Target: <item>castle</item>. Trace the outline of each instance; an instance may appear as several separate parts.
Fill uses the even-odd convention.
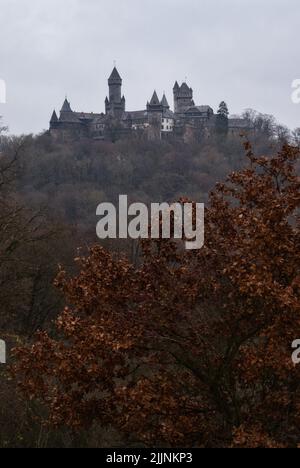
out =
[[[209,137],[216,128],[217,116],[209,105],[196,105],[193,98],[193,90],[184,82],[180,87],[177,80],[173,89],[174,103],[174,111],[171,110],[165,94],[159,99],[155,90],[145,109],[138,111],[126,111],[126,98],[122,94],[122,78],[115,66],[108,80],[109,94],[105,101],[105,113],[97,113],[74,112],[66,97],[58,118],[56,111],[52,114],[49,131],[51,136],[62,141],[86,138],[97,140],[115,141],[122,138],[128,138],[139,135],[151,140],[156,140],[172,138],[176,138],[186,142],[197,140],[202,137]],[[234,119],[228,118],[228,131],[233,133],[247,131],[248,123],[243,119]]]

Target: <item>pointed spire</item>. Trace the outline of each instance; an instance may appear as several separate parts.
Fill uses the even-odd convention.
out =
[[[170,107],[168,103],[168,101],[164,92],[163,97],[161,102],[161,106],[162,105],[164,109],[169,109]]]
[[[59,122],[58,121],[58,117],[55,110],[54,109],[50,122],[51,124]]]
[[[156,105],[160,105],[160,102],[156,91],[154,91],[152,98],[150,102],[150,104],[151,106]]]
[[[109,78],[109,83],[117,83],[121,82],[122,84],[122,79],[116,67],[115,66]]]
[[[176,81],[173,89],[174,91],[178,91],[180,88],[178,82]]]
[[[67,97],[64,102],[62,107],[61,112],[72,112],[71,105],[70,107],[70,103],[67,99]]]

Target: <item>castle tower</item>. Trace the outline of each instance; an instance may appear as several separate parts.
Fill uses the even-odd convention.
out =
[[[178,83],[176,80],[174,87],[173,86],[174,103],[174,112],[177,113],[178,113],[178,96],[180,88]]]
[[[54,109],[50,122],[50,130],[52,129],[56,129],[58,126],[59,122],[58,117],[55,110]]]
[[[180,88],[178,84],[176,81],[174,88],[173,87],[174,97],[174,112],[178,114],[183,114],[191,107],[195,105],[193,99],[193,89],[188,86],[184,81]]]
[[[150,104],[148,101],[147,106],[147,111],[151,113],[156,112],[162,113],[163,107],[161,102],[159,99],[156,91],[154,91],[153,95],[150,101]]]
[[[170,109],[170,107],[167,99],[165,93],[164,93],[161,103],[162,107],[164,112]]]
[[[124,95],[122,98],[122,78],[115,66],[108,80],[109,90],[109,98],[106,98],[105,102],[106,114],[109,114],[117,118],[121,117],[125,110],[126,105],[126,101]]]
[[[60,121],[71,121],[73,116],[73,112],[71,108],[70,103],[66,98],[61,109],[60,114]]]
[[[110,102],[120,103],[121,99],[122,81],[122,79],[117,69],[115,66],[108,80],[109,88],[109,98]]]
[[[161,129],[162,125],[163,107],[162,103],[159,99],[155,90],[151,99],[147,104],[148,119],[149,127],[148,132],[148,136],[149,140],[157,140],[161,139]]]

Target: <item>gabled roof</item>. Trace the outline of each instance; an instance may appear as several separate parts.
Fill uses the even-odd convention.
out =
[[[213,110],[210,106],[206,105],[201,105],[203,106],[194,106],[187,109],[186,113],[202,113],[213,112]]]
[[[105,124],[107,117],[105,114],[97,114],[95,115],[94,113],[94,117],[93,122],[96,124]]]
[[[138,111],[131,111],[126,113],[127,117],[129,115],[131,119],[131,120],[136,121],[147,121],[148,119],[148,115],[146,110],[142,110]]]
[[[75,111],[74,116],[81,121],[86,120],[94,120],[98,118],[102,117],[102,115],[98,113],[94,113],[80,112],[76,112]]]
[[[163,117],[169,119],[173,119],[173,120],[175,119],[175,115],[174,114],[170,109],[166,109],[163,113]]]

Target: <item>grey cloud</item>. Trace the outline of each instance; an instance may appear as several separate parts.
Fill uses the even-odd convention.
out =
[[[244,108],[252,107],[264,112],[274,114],[279,121],[293,127],[300,126],[300,106],[293,105],[290,98],[292,81],[300,76],[298,28],[300,15],[300,4],[298,0],[119,0],[112,1],[102,0],[0,0],[0,77],[7,81],[8,101],[6,105],[0,105],[0,112],[13,133],[39,132],[48,127],[48,122],[54,107],[59,110],[66,92],[74,109],[98,112],[104,110],[104,100],[107,93],[107,78],[116,59],[122,78],[128,109],[138,109],[143,107],[155,88],[161,94],[165,90],[171,102],[174,81],[187,78],[194,91],[198,104],[211,104],[215,109],[221,100],[226,99],[232,113],[242,112]]]

